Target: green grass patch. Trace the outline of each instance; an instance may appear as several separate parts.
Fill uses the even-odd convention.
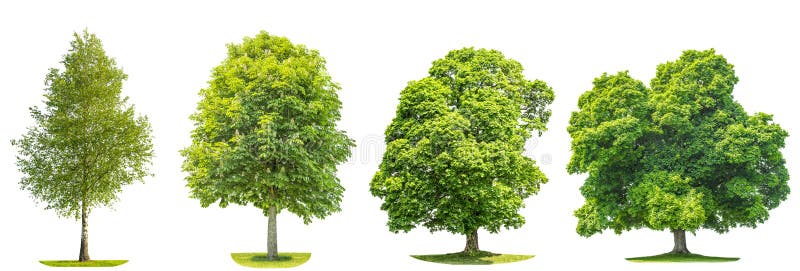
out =
[[[656,255],[652,256],[640,257],[626,258],[626,260],[633,262],[727,262],[738,261],[740,258],[732,257],[722,257],[706,256],[698,254],[684,254],[666,253],[664,254]]]
[[[280,253],[278,255],[278,259],[271,261],[267,259],[266,253],[260,252],[254,253],[231,253],[231,256],[234,261],[240,265],[248,267],[263,268],[289,268],[298,266],[308,261],[311,255],[310,253],[296,253],[292,252]]]
[[[121,265],[128,262],[128,260],[94,260],[79,262],[81,261],[67,260],[40,260],[39,262],[45,265],[53,267],[112,267]]]
[[[430,262],[455,265],[485,265],[516,262],[523,261],[531,258],[535,255],[498,254],[486,251],[481,251],[471,254],[466,254],[462,252],[445,254],[421,255],[411,255],[411,257],[421,260]]]

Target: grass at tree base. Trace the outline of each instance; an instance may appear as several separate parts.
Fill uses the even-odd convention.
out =
[[[278,253],[278,260],[269,260],[266,253],[262,252],[251,252],[249,253],[231,253],[231,257],[237,264],[248,267],[263,268],[289,268],[298,266],[303,264],[309,260],[311,253],[300,253],[292,252]]]
[[[485,265],[505,263],[509,263],[527,260],[535,256],[533,255],[498,254],[486,251],[480,251],[468,254],[463,252],[444,254],[418,255],[412,255],[410,256],[419,260],[437,263],[456,265]]]
[[[650,256],[626,258],[626,260],[633,262],[730,262],[737,261],[740,259],[737,257],[724,257],[706,256],[698,254],[691,254],[665,253],[663,254]]]
[[[39,262],[45,265],[53,267],[112,267],[121,265],[128,262],[128,260],[97,260],[83,261],[83,262],[75,260],[41,260]]]

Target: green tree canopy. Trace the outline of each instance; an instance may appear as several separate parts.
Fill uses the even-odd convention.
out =
[[[395,118],[385,131],[387,149],[380,167],[371,182],[371,193],[385,201],[380,208],[388,213],[388,227],[392,232],[407,231],[421,225],[433,231],[444,231],[467,235],[466,253],[478,251],[477,230],[483,228],[495,234],[502,228],[519,228],[526,221],[518,212],[524,205],[522,200],[538,192],[539,186],[548,180],[531,159],[522,155],[524,144],[533,131],[543,132],[551,113],[547,107],[554,99],[553,90],[540,80],[531,81],[524,78],[520,64],[495,50],[465,48],[449,52],[444,58],[435,61],[429,71],[429,76],[419,81],[413,81],[401,92]]]
[[[740,104],[733,99],[732,91],[738,80],[730,63],[712,49],[704,51],[687,50],[677,61],[660,64],[649,88],[625,72],[612,75],[604,74],[593,82],[593,89],[582,94],[578,103],[579,111],[573,112],[568,130],[572,138],[573,155],[567,168],[571,174],[589,173],[581,191],[587,202],[574,213],[579,219],[577,230],[580,235],[589,236],[609,228],[618,233],[644,227],[656,230],[670,229],[675,234],[676,246],[673,252],[687,253],[683,231],[695,231],[702,228],[722,233],[739,226],[754,227],[768,218],[768,210],[775,208],[789,195],[788,174],[781,151],[788,133],[772,122],[772,116],[763,113],[747,114]]]
[[[198,104],[197,112],[190,117],[195,123],[191,145],[182,151],[185,161],[182,168],[190,174],[186,177],[193,198],[197,198],[204,208],[217,201],[222,208],[231,203],[242,205],[252,204],[270,217],[268,249],[272,258],[277,257],[277,244],[275,223],[276,213],[284,209],[301,217],[306,224],[313,218],[322,218],[340,210],[339,205],[344,190],[335,174],[337,166],[349,157],[353,141],[334,126],[340,117],[341,104],[336,93],[340,88],[327,73],[324,58],[315,50],[311,50],[302,45],[295,45],[283,37],[272,36],[263,31],[254,37],[245,37],[242,44],[229,44],[227,58],[213,70],[209,86],[200,91],[201,100]]]
[[[84,30],[82,35],[75,33],[70,49],[61,62],[65,69],[61,70],[53,68],[46,76],[45,108],[31,107],[30,112],[36,124],[28,129],[21,139],[13,140],[12,144],[18,147],[17,165],[23,176],[20,182],[21,188],[30,192],[36,200],[45,204],[47,209],[53,210],[60,216],[81,219],[83,228],[79,260],[85,261],[90,259],[88,252],[88,214],[95,207],[112,205],[122,187],[148,175],[147,167],[153,154],[150,124],[145,116],[135,116],[134,107],[127,104],[127,97],[121,97],[122,83],[127,77],[112,58],[105,54],[100,39]]]

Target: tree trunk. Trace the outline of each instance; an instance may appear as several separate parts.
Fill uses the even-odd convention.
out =
[[[673,229],[672,231],[674,238],[674,247],[671,253],[678,254],[690,254],[686,244],[686,239],[685,230],[677,230]]]
[[[85,204],[85,202],[81,202],[81,220],[82,226],[81,237],[81,241],[79,254],[79,258],[78,260],[82,262],[90,260],[88,249],[88,210]]]
[[[466,235],[466,244],[463,253],[468,254],[473,254],[478,252],[479,250],[478,237],[478,232],[479,231],[475,230],[473,232]]]
[[[278,260],[277,237],[277,226],[276,219],[277,211],[275,205],[269,207],[268,230],[268,241],[267,256],[268,260]]]

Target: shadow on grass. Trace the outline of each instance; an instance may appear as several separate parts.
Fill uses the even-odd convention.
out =
[[[45,265],[52,267],[111,267],[118,266],[124,264],[128,262],[128,260],[94,260],[79,262],[81,261],[69,260],[40,260],[39,262]]]
[[[264,252],[254,252],[256,253],[231,253],[231,257],[237,264],[248,267],[263,268],[289,268],[298,266],[303,264],[309,260],[311,253],[278,253],[278,260],[269,260]]]
[[[462,252],[445,254],[419,255],[411,255],[411,257],[424,261],[444,264],[459,265],[488,265],[523,261],[535,257],[531,255],[498,254],[486,251],[481,251],[471,254],[466,254]]]
[[[259,262],[268,262],[273,261],[271,262],[291,261],[293,258],[290,256],[281,256],[280,254],[276,260],[270,260],[266,255],[262,256],[260,256],[256,255],[258,256],[253,256],[249,259],[252,261]]]
[[[626,258],[626,260],[633,262],[706,262],[710,263],[719,262],[730,262],[737,261],[741,258],[735,257],[724,257],[706,256],[698,254],[685,254],[667,253],[663,254],[650,256]]]

